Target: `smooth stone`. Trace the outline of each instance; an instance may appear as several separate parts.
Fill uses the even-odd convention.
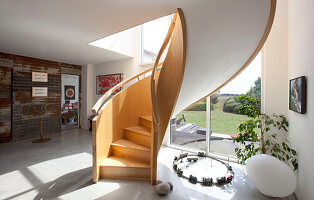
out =
[[[253,183],[258,190],[263,194],[267,196],[274,197],[285,197],[291,195],[295,191],[296,187],[296,177],[293,171],[287,164],[272,156],[264,154],[260,154],[252,157],[247,160],[246,166],[247,170],[247,174],[249,178]]]
[[[170,189],[170,185],[167,183],[161,183],[157,185],[156,188],[158,194],[164,195],[169,193]]]
[[[168,181],[167,183],[169,184],[170,188],[170,190],[173,190],[173,184],[172,183]]]

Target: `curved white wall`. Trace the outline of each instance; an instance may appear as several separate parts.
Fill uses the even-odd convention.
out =
[[[263,112],[269,115],[273,115],[274,113],[288,115],[288,95],[289,91],[288,72],[288,21],[287,17],[288,7],[288,1],[278,1],[276,8],[276,13],[273,25],[268,38],[263,48],[262,59],[262,108]]]
[[[186,67],[182,86],[174,113],[174,115],[186,107],[209,94],[221,85],[239,70],[245,63],[253,53],[257,47],[264,33],[268,20],[271,0],[227,0],[211,1],[195,0],[187,2],[181,7],[183,11],[186,22],[187,38]]]
[[[314,59],[313,55],[314,49],[314,14],[313,9],[314,5],[314,1],[302,0],[294,1],[296,0],[289,0],[288,3],[288,79],[292,79],[301,76],[306,76],[307,80],[307,105],[306,114],[303,115],[292,111],[288,111],[289,121],[290,123],[289,130],[291,142],[297,151],[299,167],[297,174],[297,188],[296,192],[299,200],[312,200],[314,197],[314,192],[313,188],[314,182],[314,172],[313,174],[314,162],[313,157],[314,147],[313,143],[314,139],[313,127],[314,117],[314,77]]]

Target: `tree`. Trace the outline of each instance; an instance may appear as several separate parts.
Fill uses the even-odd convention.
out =
[[[211,96],[210,100],[212,104],[214,104],[218,103],[218,96],[220,95],[216,94],[215,94],[211,95]]]
[[[251,96],[249,97],[256,98],[260,103],[261,99],[261,77],[257,77],[259,78],[254,82],[254,86],[251,87],[249,91],[248,91],[246,95]]]

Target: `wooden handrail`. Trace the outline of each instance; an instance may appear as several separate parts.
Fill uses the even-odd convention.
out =
[[[92,113],[97,114],[102,106],[102,105],[109,96],[118,89],[131,81],[137,78],[138,80],[140,76],[145,74],[151,71],[152,71],[153,68],[150,68],[146,70],[127,79],[114,86],[114,87],[109,90],[102,96],[101,96],[93,107],[92,109]],[[164,63],[162,62],[157,65],[157,68],[161,66]]]
[[[184,73],[186,44],[185,41],[185,23],[182,10],[179,7],[175,13],[167,34],[156,59],[152,73],[151,80],[151,88],[152,110],[153,128],[151,131],[151,183],[156,185],[157,169],[157,156],[168,125],[181,87]],[[156,70],[159,60],[167,47],[170,42],[168,51],[164,61],[163,67],[159,74],[156,74]]]
[[[160,123],[160,119],[157,107],[156,93],[155,86],[156,86],[155,83],[156,78],[155,75],[157,70],[158,64],[160,59],[170,40],[173,33],[178,13],[176,12],[173,17],[171,24],[168,30],[168,32],[159,52],[155,61],[154,66],[152,70],[151,83],[151,96],[152,100],[153,116],[153,122],[154,124],[158,124]]]

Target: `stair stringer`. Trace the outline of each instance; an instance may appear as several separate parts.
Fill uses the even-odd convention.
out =
[[[139,81],[124,89],[113,97],[107,102],[103,105],[99,113],[93,120],[93,182],[98,182],[100,175],[100,166],[109,155],[110,157],[110,148],[111,144],[123,138],[124,136],[124,128],[138,125],[140,122],[140,116],[151,116],[152,110],[151,104],[150,87],[150,76]]]
[[[178,97],[182,82],[184,73],[186,52],[186,35],[185,22],[182,10],[178,8],[177,15],[175,21],[175,27],[174,27],[168,51],[158,78],[155,83],[156,91],[156,99],[152,99],[153,103],[155,101],[156,108],[153,108],[153,114],[156,109],[159,116],[157,120],[155,115],[154,117],[155,119],[152,135],[151,164],[151,183],[154,184],[156,183],[157,170],[157,156],[163,140],[169,121],[174,109]],[[162,48],[159,54],[162,54]],[[159,120],[158,124],[155,123]]]

